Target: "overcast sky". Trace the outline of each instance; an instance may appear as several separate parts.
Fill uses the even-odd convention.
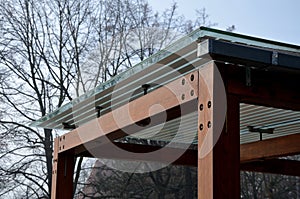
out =
[[[211,22],[215,22],[219,25],[213,28],[224,29],[229,26],[234,25],[237,27],[235,32],[284,42],[300,45],[300,0],[232,0],[175,0],[178,4],[179,12],[190,19],[195,17],[194,9],[205,7],[207,12],[210,16]],[[169,7],[174,1],[172,0],[149,0],[149,2],[155,10],[162,10]]]

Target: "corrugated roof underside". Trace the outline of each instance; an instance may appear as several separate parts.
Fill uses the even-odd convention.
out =
[[[300,132],[300,112],[296,111],[280,109],[269,107],[260,106],[241,103],[240,106],[240,143],[242,144],[261,140],[260,139],[260,134],[257,132],[250,132],[248,127],[251,126],[256,129],[260,129],[264,130],[273,129],[273,134],[263,133],[262,138],[263,140],[287,135],[296,134]],[[127,137],[128,138],[150,140],[166,142],[167,143],[171,141],[176,143],[189,144],[197,144],[197,112],[194,112],[179,118],[169,121],[164,124],[158,125],[150,128],[146,128],[143,130],[132,135]]]

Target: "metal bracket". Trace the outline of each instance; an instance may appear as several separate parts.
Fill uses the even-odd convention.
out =
[[[101,115],[101,110],[104,108],[101,106],[96,106],[95,108],[97,112],[97,117],[98,119]]]
[[[260,128],[256,128],[253,126],[247,126],[247,127],[250,133],[251,132],[255,132],[260,134],[260,141],[262,141],[262,134],[273,134],[275,129],[276,128],[268,128],[264,129]]]
[[[143,84],[141,87],[143,88],[144,94],[145,96],[148,92],[148,88],[149,90],[150,86],[149,84]]]
[[[70,125],[69,123],[65,122],[63,122],[62,125],[63,125],[63,129],[68,130],[72,130],[76,128],[76,125]]]
[[[250,67],[246,67],[246,86],[250,87],[252,84],[251,69]]]
[[[274,51],[273,50],[272,57],[272,64],[274,65],[278,65],[278,52]]]

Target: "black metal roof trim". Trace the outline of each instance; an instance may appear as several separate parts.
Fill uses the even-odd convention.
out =
[[[198,44],[198,57],[205,58],[210,58],[215,60],[240,64],[247,66],[256,67],[269,67],[273,66],[287,69],[300,70],[300,53],[299,56],[294,55],[282,53],[275,50],[268,49],[264,49],[238,44],[222,41],[211,39],[206,39]]]

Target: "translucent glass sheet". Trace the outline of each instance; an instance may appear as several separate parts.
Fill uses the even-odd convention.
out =
[[[142,91],[136,92],[132,96],[133,91],[137,91],[142,84],[147,84],[153,82],[158,83],[150,88],[154,89],[171,81],[203,64],[204,61],[197,57],[197,43],[198,39],[207,37],[253,46],[291,52],[296,53],[300,53],[300,47],[298,46],[271,41],[223,31],[202,27],[175,42],[171,45],[140,63],[97,87],[51,113],[39,119],[31,124],[33,126],[54,129],[62,129],[63,127],[62,123],[67,123],[71,125],[81,125],[95,118],[97,114],[94,107],[99,106],[103,107],[102,112],[106,112],[127,102],[128,101],[128,97],[133,98],[139,97],[142,93]],[[127,83],[120,86],[113,91],[119,93],[118,97],[114,99],[115,103],[111,105],[111,91],[105,92],[102,91],[108,90],[119,83],[121,83],[129,79],[131,80]],[[165,64],[157,66],[161,61],[168,57],[172,57],[172,60]],[[149,71],[141,77],[139,73],[145,70]],[[171,72],[170,68],[176,69]]]

